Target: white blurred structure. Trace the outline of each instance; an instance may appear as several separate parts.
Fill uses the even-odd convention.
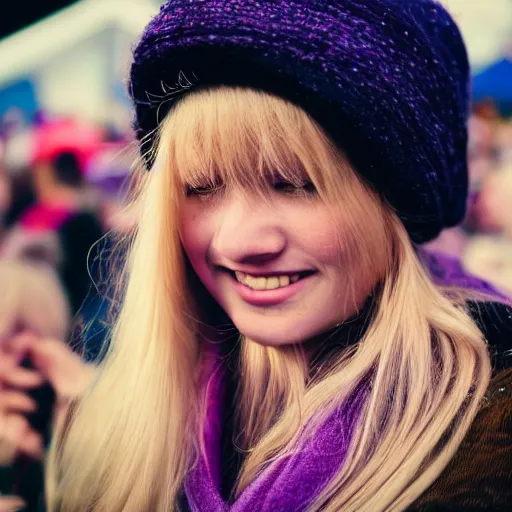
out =
[[[74,114],[93,119],[102,120],[121,115],[126,101],[124,88],[131,46],[163,0],[82,0],[77,3],[5,39],[0,42],[0,120],[9,110],[18,109],[28,118],[41,108],[55,114]],[[509,44],[512,52],[512,0],[439,0],[448,8],[459,24],[466,42],[474,70],[487,66],[506,52],[505,47]]]
[[[473,69],[477,71],[489,65],[502,57],[504,53],[512,53],[512,0],[439,0],[450,12],[459,25],[467,46]]]
[[[0,117],[11,107],[17,107],[29,116],[38,108],[57,114],[74,114],[91,119],[104,120],[114,114],[113,109],[121,109],[125,101],[124,82],[127,73],[131,46],[153,14],[157,12],[158,2],[147,0],[83,0],[5,39],[0,42]]]

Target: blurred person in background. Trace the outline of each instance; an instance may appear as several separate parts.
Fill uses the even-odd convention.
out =
[[[70,300],[73,314],[78,312],[92,285],[88,269],[88,257],[95,244],[103,235],[104,231],[100,217],[101,197],[86,184],[84,173],[88,161],[100,143],[102,135],[100,129],[69,119],[61,120],[44,122],[36,129],[33,145],[33,155],[31,163],[35,202],[22,213],[17,224],[11,231],[4,242],[1,253],[4,257],[14,257],[24,250],[24,246],[32,244],[34,239],[45,240],[57,248],[55,255],[55,263],[58,267],[60,276]]]
[[[504,164],[492,172],[483,181],[476,210],[482,232],[476,234],[469,240],[463,255],[463,262],[466,268],[474,274],[491,282],[512,298],[512,164]]]
[[[136,212],[126,204],[131,191],[138,186],[131,174],[131,170],[136,157],[136,149],[131,147],[125,140],[104,142],[91,159],[88,165],[86,175],[87,183],[101,193],[102,203],[101,210],[102,222],[106,230],[122,233],[128,233],[134,228],[136,221]]]
[[[106,140],[90,160],[85,174],[87,183],[101,194],[101,221],[106,232],[89,259],[89,269],[94,285],[94,290],[88,294],[80,309],[79,321],[73,332],[76,342],[84,347],[84,357],[89,361],[96,360],[102,347],[106,347],[109,321],[108,313],[112,306],[113,293],[110,276],[121,263],[124,255],[115,250],[119,240],[130,234],[135,228],[137,220],[137,210],[127,203],[127,198],[132,190],[139,186],[130,174],[135,156],[127,140]]]
[[[482,195],[487,195],[483,190],[510,149],[510,135],[505,128],[498,111],[491,98],[477,103],[474,107],[468,123],[468,147],[469,191],[466,216],[463,223],[459,226],[443,230],[439,237],[425,245],[426,249],[432,251],[440,251],[445,254],[453,256],[459,259],[463,258],[467,247],[473,235],[480,233],[497,233],[501,230],[494,217],[490,216],[487,206],[487,200]]]
[[[65,343],[69,332],[71,315],[68,300],[52,267],[42,260],[31,256],[28,260],[0,260],[0,361],[0,488],[3,494],[17,495],[23,500],[29,510],[35,510],[43,498],[42,459],[54,424],[61,418],[70,397],[74,397],[76,388],[83,389],[82,379],[88,378],[90,367],[86,367]],[[9,502],[7,498],[0,498],[0,509]]]
[[[508,166],[512,165],[512,120],[509,119],[502,122],[497,133],[496,138],[496,144],[498,148],[500,156],[500,166]]]
[[[2,491],[20,494],[32,505],[40,492],[42,479],[40,464],[27,463],[27,459],[33,462],[42,458],[47,431],[49,411],[53,408],[53,393],[46,387],[41,387],[44,381],[40,376],[26,367],[26,347],[20,347],[17,351],[11,344],[24,331],[40,337],[50,337],[65,340],[68,334],[70,319],[70,313],[68,301],[56,275],[51,267],[42,263],[34,264],[27,261],[1,260],[0,266],[0,359],[0,456]]]
[[[512,145],[512,121],[502,118],[492,100],[486,100],[475,105],[468,127],[469,135],[469,197],[466,218],[461,226],[444,230],[438,238],[425,246],[429,250],[434,250],[460,258],[463,265],[467,270],[482,278],[487,279],[509,296],[512,292],[511,271],[512,261],[510,251],[512,236]]]
[[[36,199],[33,187],[31,167],[31,160],[33,141],[33,136],[36,125],[27,124],[22,121],[20,114],[16,109],[10,109],[1,120],[1,132],[4,148],[3,163],[6,174],[10,183],[11,193],[10,208],[5,212],[4,223],[6,230],[17,224],[21,216],[26,209],[33,205]]]
[[[495,142],[501,126],[501,119],[498,111],[492,99],[486,99],[475,104],[468,125],[469,142],[468,153],[470,199],[468,205],[468,210],[463,227],[470,233],[482,231],[491,231],[495,228],[487,223],[487,219],[483,216],[480,207],[480,191],[486,179],[496,168],[499,163],[500,155],[500,149]]]
[[[6,220],[5,217],[11,205],[11,186],[9,178],[7,175],[4,164],[4,150],[5,146],[4,142],[0,137],[0,247],[1,245],[5,227]]]

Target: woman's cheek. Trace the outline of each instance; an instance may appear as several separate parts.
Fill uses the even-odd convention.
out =
[[[209,249],[213,236],[212,219],[201,213],[201,209],[191,205],[184,208],[180,223],[180,238],[186,254],[192,266],[205,285],[208,280],[208,259]]]
[[[343,227],[336,224],[332,216],[317,210],[309,211],[306,208],[305,211],[298,211],[293,217],[293,232],[299,235],[300,239],[300,245],[307,248],[307,252],[315,254],[318,259],[331,259],[337,255],[339,251],[339,246],[336,242],[340,237],[343,232]]]

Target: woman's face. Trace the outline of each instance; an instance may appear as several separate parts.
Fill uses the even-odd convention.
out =
[[[349,276],[367,274],[349,261],[343,222],[334,220],[330,209],[319,200],[314,189],[298,194],[285,184],[278,184],[270,193],[268,202],[257,197],[249,198],[238,190],[209,191],[189,189],[182,208],[180,223],[180,235],[185,252],[199,278],[242,334],[258,343],[274,346],[299,343],[323,332],[353,315],[371,292],[375,279],[353,279],[354,286],[349,285]]]

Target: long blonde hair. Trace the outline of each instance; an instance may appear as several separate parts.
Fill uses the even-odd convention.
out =
[[[56,435],[48,465],[48,501],[50,511],[177,511],[178,496],[198,449],[204,412],[197,377],[202,355],[198,338],[202,329],[196,296],[188,288],[177,224],[184,183],[204,183],[205,176],[265,196],[268,172],[281,174],[286,180],[297,181],[297,169],[305,170],[317,189],[320,200],[333,207],[333,214],[350,225],[351,238],[343,241],[354,259],[380,283],[371,320],[362,340],[335,356],[327,370],[310,379],[308,353],[300,347],[266,347],[242,338],[239,414],[248,453],[234,493],[239,494],[269,461],[291,452],[303,427],[317,424],[345,401],[366,378],[368,392],[345,463],[308,509],[334,511],[366,511],[403,510],[427,489],[451,459],[472,422],[490,379],[490,361],[482,335],[464,308],[464,302],[436,287],[420,262],[405,229],[392,209],[367,185],[361,181],[323,131],[303,110],[279,98],[244,88],[219,88],[191,93],[179,102],[163,123],[155,163],[139,199],[140,217],[137,233],[131,243],[121,312],[113,329],[110,349],[96,380],[78,404],[66,430]],[[348,277],[353,287],[358,275]]]

